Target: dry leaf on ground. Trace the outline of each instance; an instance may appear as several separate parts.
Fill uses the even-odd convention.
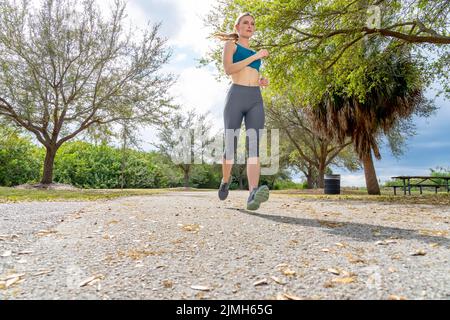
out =
[[[257,281],[252,285],[255,286],[268,285],[268,281],[267,279],[263,279],[258,281]]]
[[[411,254],[411,256],[425,256],[426,254],[427,253],[423,250],[417,250],[417,251]]]
[[[104,276],[100,274],[101,275],[98,275],[92,276],[86,279],[81,282],[80,281],[79,287],[86,287],[84,286],[92,285],[98,282],[99,281],[104,279]]]
[[[345,284],[347,284],[352,283],[356,281],[355,277],[345,277],[343,278],[338,278],[332,279],[332,283]]]
[[[287,283],[277,277],[273,276],[272,275],[271,279],[278,284],[283,285],[284,285],[286,284]]]
[[[211,288],[206,286],[198,285],[193,285],[192,284],[191,289],[199,291],[211,291]]]

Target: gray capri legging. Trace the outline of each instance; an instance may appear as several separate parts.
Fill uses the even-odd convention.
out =
[[[250,158],[260,157],[260,142],[265,123],[265,118],[264,105],[260,87],[232,84],[228,91],[226,98],[226,102],[224,110],[224,115],[225,135],[224,133],[225,144],[224,159],[232,161],[237,153],[238,140],[243,118],[245,118],[246,138],[246,149]]]

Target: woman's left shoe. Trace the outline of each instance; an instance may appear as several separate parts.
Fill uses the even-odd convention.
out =
[[[260,206],[261,203],[268,201],[269,197],[269,188],[266,186],[261,186],[261,187],[253,189],[253,191],[251,192],[247,202],[247,210],[252,210],[250,211],[258,210]]]
[[[223,201],[227,199],[229,192],[230,183],[225,183],[222,178],[222,180],[219,188],[218,195],[220,200]],[[230,180],[231,182],[231,177]]]

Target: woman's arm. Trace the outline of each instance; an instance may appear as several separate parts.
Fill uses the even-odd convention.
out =
[[[223,55],[223,63],[224,69],[227,75],[231,75],[240,71],[253,62],[262,58],[268,55],[267,50],[262,50],[255,54],[243,60],[233,64],[233,57],[235,45],[234,41],[227,41],[224,48]]]

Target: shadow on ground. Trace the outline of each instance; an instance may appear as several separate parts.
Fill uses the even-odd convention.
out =
[[[241,212],[241,213],[264,219],[270,220],[278,223],[285,224],[298,225],[306,227],[320,228],[330,234],[345,237],[351,237],[357,241],[366,242],[371,242],[379,240],[383,238],[410,239],[415,239],[427,243],[437,243],[443,246],[450,246],[450,239],[440,236],[421,235],[418,230],[406,229],[370,224],[324,220],[292,217],[270,214],[263,214],[242,209],[236,208],[227,208],[227,209]],[[376,231],[379,235],[375,236],[373,231]]]

